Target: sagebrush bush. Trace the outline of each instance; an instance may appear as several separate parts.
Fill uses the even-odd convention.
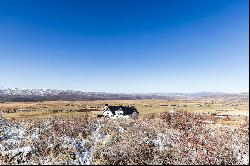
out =
[[[157,114],[152,114],[139,119],[120,119],[94,118],[87,115],[76,116],[67,118],[54,117],[41,119],[18,120],[12,121],[0,117],[0,164],[97,164],[126,165],[179,164],[249,164],[249,122],[247,117],[243,124],[235,126],[220,125],[216,123],[217,119],[210,115],[196,114],[183,111],[174,111]],[[206,123],[210,121],[215,123]]]

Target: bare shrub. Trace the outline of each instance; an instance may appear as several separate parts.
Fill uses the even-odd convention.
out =
[[[135,165],[170,164],[249,164],[249,120],[245,119],[243,124],[235,126],[230,126],[213,123],[206,123],[210,121],[216,122],[216,119],[210,115],[196,114],[185,111],[170,111],[159,114],[152,114],[140,119],[120,119],[94,118],[87,115],[76,116],[64,118],[60,117],[54,117],[39,119],[17,120],[7,120],[0,116],[0,164],[88,164]]]

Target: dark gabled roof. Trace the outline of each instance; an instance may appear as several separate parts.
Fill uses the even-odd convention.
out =
[[[115,114],[115,110],[116,111],[120,109],[120,106],[108,106],[108,109],[113,113],[111,114]]]
[[[133,113],[133,112],[137,112],[136,108],[132,107],[120,106],[108,106],[108,109],[114,114],[116,113],[114,112],[120,109],[124,110],[123,111],[123,115],[129,115]]]
[[[132,107],[122,107],[123,113],[124,111],[123,115],[129,115],[135,112],[137,112],[136,108]]]

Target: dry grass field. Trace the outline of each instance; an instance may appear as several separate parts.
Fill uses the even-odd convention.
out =
[[[181,164],[188,165],[193,164],[197,165],[204,164],[228,164],[232,165],[245,164],[249,164],[249,106],[248,102],[226,102],[223,100],[214,100],[202,99],[190,100],[184,99],[167,101],[159,100],[110,100],[88,101],[56,101],[34,102],[8,102],[0,103],[0,164],[46,164],[87,165],[92,164],[125,165]],[[102,118],[97,118],[97,115],[102,113],[103,108],[105,104],[114,105],[127,105],[136,107],[139,112],[139,118],[118,119]]]
[[[189,112],[196,113],[205,113],[217,115],[234,115],[249,116],[249,102],[227,103],[219,100],[216,102],[212,102],[209,100],[199,99],[201,100],[196,100],[171,100],[167,101],[163,100],[108,100],[86,101],[55,101],[33,102],[10,102],[0,103],[0,111],[3,112],[3,116],[7,118],[30,118],[28,117],[36,118],[40,118],[48,116],[73,116],[76,112],[79,114],[83,114],[87,111],[89,115],[95,116],[102,113],[103,108],[105,104],[114,105],[125,105],[132,106],[136,107],[140,114],[140,117],[149,114],[159,113],[172,110],[185,110]],[[13,110],[21,110],[16,112],[10,113]]]

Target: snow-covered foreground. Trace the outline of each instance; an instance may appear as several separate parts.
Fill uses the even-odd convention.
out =
[[[159,115],[149,116],[142,119],[114,119],[92,118],[88,116],[69,118],[51,118],[36,120],[11,121],[0,117],[0,164],[79,164],[83,165],[98,164],[249,164],[249,132],[248,121],[239,126],[224,126],[202,123],[208,120],[213,121],[213,117],[202,115],[198,115],[180,112],[167,112]]]

